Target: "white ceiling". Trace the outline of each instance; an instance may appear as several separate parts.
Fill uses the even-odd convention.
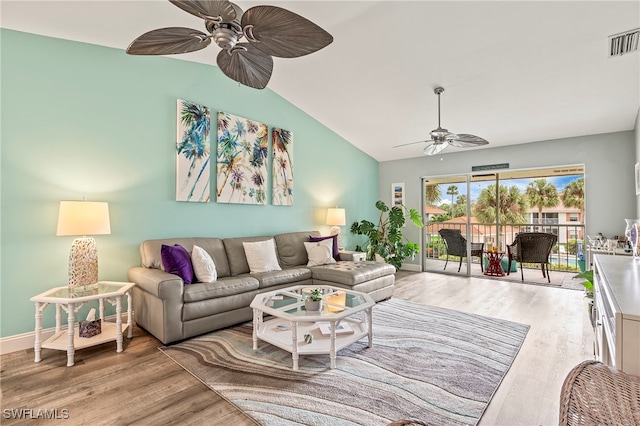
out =
[[[583,135],[632,130],[640,104],[640,52],[613,58],[607,58],[607,36],[640,27],[640,1],[465,1],[264,1],[237,1],[244,10],[259,4],[279,5],[312,20],[333,35],[335,42],[319,52],[297,59],[275,58],[274,72],[268,87],[380,162],[422,155],[423,143],[395,149],[394,145],[429,139],[428,132],[437,127],[437,99],[432,90],[439,85],[446,89],[441,98],[442,126],[453,132],[477,134],[491,142],[486,148]],[[122,49],[143,32],[162,27],[181,26],[204,30],[202,21],[163,0],[129,1],[64,1],[0,0],[0,25],[6,28]],[[202,51],[173,57],[215,65],[218,47],[213,44]],[[460,149],[448,148],[445,153]]]

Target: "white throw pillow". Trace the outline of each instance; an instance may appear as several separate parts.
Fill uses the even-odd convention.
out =
[[[251,273],[267,272],[281,269],[277,259],[274,239],[269,239],[269,240],[254,242],[243,242],[245,253],[250,270]]]
[[[336,262],[333,256],[333,239],[327,239],[322,241],[314,242],[304,242],[305,247],[308,255],[309,260],[307,266],[317,266]]]
[[[213,282],[217,280],[217,272],[214,261],[208,253],[202,248],[194,244],[192,252],[191,259],[195,275],[199,282]]]

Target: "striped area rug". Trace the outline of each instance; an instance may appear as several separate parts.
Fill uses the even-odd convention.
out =
[[[431,425],[476,425],[518,352],[529,329],[527,325],[414,303],[399,299],[392,299],[377,304],[373,311],[374,343],[372,348],[366,347],[366,338],[338,352],[336,369],[329,369],[329,355],[300,356],[300,371],[291,371],[291,354],[260,340],[258,351],[252,350],[252,324],[248,323],[195,338],[161,349],[164,353],[213,390],[263,425],[285,426],[300,425],[363,425],[367,426],[384,425],[399,419],[416,419]]]

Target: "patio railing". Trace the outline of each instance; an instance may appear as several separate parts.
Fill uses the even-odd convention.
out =
[[[494,224],[470,223],[468,231],[466,224],[454,223],[430,223],[425,226],[426,238],[425,256],[429,259],[443,259],[447,256],[444,242],[437,231],[441,229],[459,229],[464,237],[474,242],[481,242],[486,244],[491,243],[501,251],[507,252],[506,246],[513,242],[517,233],[522,232],[547,232],[558,236],[558,243],[554,246],[550,259],[552,269],[564,271],[579,271],[578,261],[585,258],[578,255],[582,253],[586,257],[586,247],[584,243],[585,233],[585,228],[583,224],[560,224],[547,221],[542,223],[508,224],[502,224],[498,226]]]

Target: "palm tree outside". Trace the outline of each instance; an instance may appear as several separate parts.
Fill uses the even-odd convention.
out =
[[[466,194],[462,194],[457,197],[454,208],[454,216],[452,217],[457,217],[466,216],[467,214],[467,198]]]
[[[451,216],[453,219],[454,215],[454,196],[458,195],[459,194],[458,187],[455,185],[450,185],[447,189],[446,193],[447,195],[451,195]]]
[[[561,198],[564,206],[569,207],[573,207],[578,208],[582,210],[584,207],[584,178],[579,178],[567,184],[563,190]]]
[[[538,208],[538,223],[543,225],[543,209],[557,206],[558,202],[558,194],[556,186],[543,177],[542,179],[536,179],[528,184],[525,194],[530,205]]]
[[[441,202],[441,197],[442,193],[441,190],[440,185],[434,184],[426,184],[425,187],[425,197],[427,205],[435,206]]]
[[[499,185],[499,200],[496,200],[496,185],[492,184],[482,190],[475,205],[474,216],[483,223],[488,224],[492,224],[496,223],[496,218],[499,213],[500,224],[509,223],[518,224],[526,222],[526,211],[528,207],[527,199],[517,186],[508,187],[505,185]]]

